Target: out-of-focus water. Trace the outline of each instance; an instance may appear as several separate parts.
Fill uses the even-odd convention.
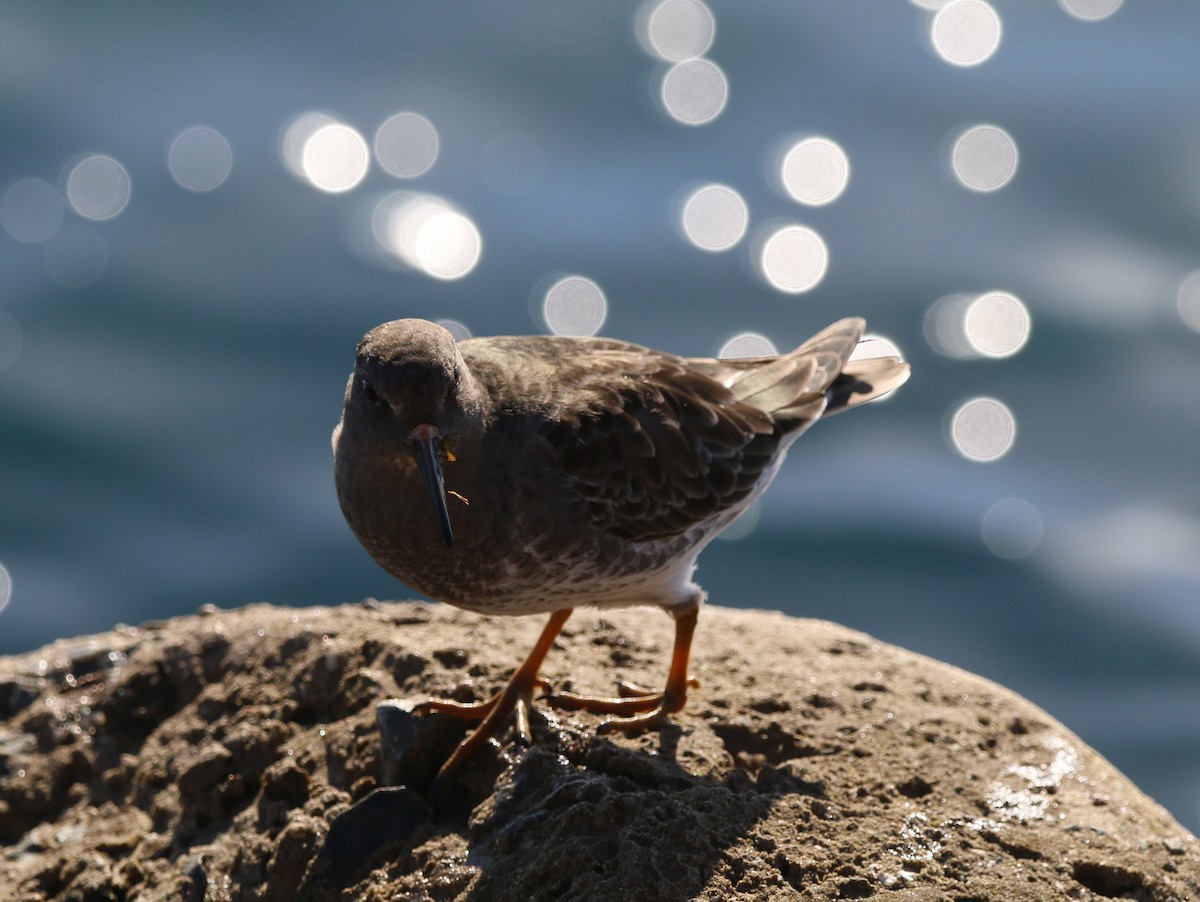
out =
[[[1200,5],[1139,2],[1089,22],[1057,4],[961,4],[939,21],[916,3],[673,3],[666,8],[546,0],[497,4],[6,5],[0,12],[0,435],[0,653],[213,604],[338,602],[412,595],[375,567],[345,528],[333,494],[329,441],[357,338],[375,323],[404,316],[453,319],[477,334],[591,330],[691,355],[709,355],[745,331],[787,348],[841,315],[863,314],[913,362],[914,377],[895,398],[817,427],[796,446],[747,537],[709,549],[698,574],[714,602],[830,618],[996,679],[1050,710],[1194,829],[1200,824],[1200,278],[1200,154]],[[803,137],[825,138],[817,150],[788,152]]]

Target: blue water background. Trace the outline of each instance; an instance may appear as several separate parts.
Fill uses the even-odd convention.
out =
[[[59,186],[79,154],[108,153],[129,171],[133,196],[119,217],[95,223],[67,211],[63,223],[104,250],[102,275],[70,289],[52,279],[54,243],[25,244],[0,231],[0,339],[11,361],[0,373],[0,560],[11,578],[11,600],[0,615],[0,653],[214,604],[330,604],[413,595],[374,566],[344,526],[333,492],[329,440],[358,337],[375,323],[403,316],[460,319],[476,334],[544,332],[539,293],[553,274],[582,273],[602,286],[610,306],[603,333],[687,354],[710,355],[735,331],[757,330],[787,348],[841,315],[862,314],[913,361],[913,380],[893,399],[814,428],[792,452],[750,536],[706,551],[698,574],[714,602],[827,618],[993,678],[1046,707],[1194,830],[1200,823],[1200,339],[1178,315],[1176,289],[1200,263],[1200,3],[1130,2],[1102,23],[1071,19],[1055,2],[995,3],[1005,28],[997,55],[977,68],[951,67],[930,50],[928,13],[906,1],[712,3],[718,34],[708,55],[729,78],[728,107],[708,126],[676,124],[654,99],[665,70],[635,40],[636,4],[548,1],[503,3],[5,4],[0,10],[0,192],[27,176]],[[369,136],[393,112],[417,110],[438,128],[441,154],[428,175],[403,183],[375,167],[355,191],[325,194],[291,176],[279,157],[282,130],[306,110],[330,111]],[[347,244],[363,205],[399,188],[436,193],[460,207],[480,228],[484,253],[468,277],[450,282],[362,262]],[[942,295],[992,289],[1019,295],[1033,317],[1029,345],[1007,360],[954,360],[934,352],[922,329],[927,310]],[[778,191],[772,170],[780,142],[802,132],[829,135],[847,151],[852,173],[846,194],[827,207],[801,207]],[[776,219],[814,227],[830,247],[829,273],[815,290],[794,296],[770,288],[753,270],[754,235]],[[674,219],[680,193],[704,180],[732,185],[749,203],[751,235],[728,253],[702,253],[682,238]],[[999,124],[1021,150],[1016,179],[994,194],[965,191],[947,167],[948,144],[968,124]],[[966,460],[946,440],[949,413],[972,396],[997,397],[1016,415],[1015,447],[989,465]],[[193,124],[217,128],[233,148],[233,173],[216,191],[193,194],[174,183],[165,164],[169,142]],[[1021,498],[1038,510],[1045,532],[1033,553],[1015,561],[993,555],[980,537],[983,514],[1004,498]],[[530,152],[507,183],[495,174],[495,140]],[[648,611],[647,630],[667,627]]]

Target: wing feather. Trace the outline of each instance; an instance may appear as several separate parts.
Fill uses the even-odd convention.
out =
[[[623,381],[615,397],[591,393],[586,382],[575,390],[575,397],[591,399],[584,405],[546,423],[542,430],[583,513],[599,527],[625,540],[648,541],[683,534],[745,499],[770,464],[782,436],[768,415],[754,406],[739,401],[729,389],[705,375],[690,370],[685,359],[657,354],[655,368]],[[638,363],[645,363],[643,350]]]
[[[849,361],[866,325],[863,320],[849,317],[830,326],[790,353],[781,356],[734,360],[688,359],[613,340],[542,337],[491,338],[485,342],[463,341],[459,346],[475,375],[488,385],[496,401],[496,415],[521,418],[561,478],[559,497],[601,530],[630,541],[650,541],[684,534],[726,511],[739,507],[769,472],[780,450],[820,417],[850,407],[897,387],[907,376],[907,366],[895,358]]]

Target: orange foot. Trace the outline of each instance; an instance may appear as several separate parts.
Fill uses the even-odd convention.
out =
[[[631,734],[660,727],[669,716],[685,707],[688,687],[697,687],[699,682],[687,675],[692,640],[698,617],[698,604],[676,614],[676,633],[671,665],[665,688],[660,692],[618,682],[619,697],[588,696],[571,693],[554,693],[547,696],[548,703],[555,708],[616,715],[621,718],[605,721],[598,729],[598,734],[621,732]],[[482,722],[455,750],[438,772],[435,783],[441,782],[456,770],[482,746],[501,731],[510,713],[516,711],[518,732],[524,742],[530,742],[529,709],[534,688],[548,688],[549,684],[538,676],[543,660],[573,610],[566,609],[552,614],[533,649],[502,690],[487,701],[470,704],[438,700],[427,701],[413,708],[415,714],[443,713],[466,719],[482,718]]]
[[[485,702],[469,704],[440,700],[429,700],[414,707],[414,714],[443,713],[466,719],[482,718],[482,722],[456,749],[439,770],[434,782],[439,782],[456,770],[482,746],[501,731],[509,714],[516,710],[518,731],[524,743],[530,741],[529,709],[534,688],[548,688],[549,684],[537,676],[541,665],[563,625],[572,613],[572,608],[553,613],[533,649],[502,690]]]

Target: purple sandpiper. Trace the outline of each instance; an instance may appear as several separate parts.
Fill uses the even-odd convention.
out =
[[[540,336],[471,338],[459,341],[438,324],[413,318],[384,323],[362,337],[346,391],[343,415],[333,434],[336,487],[344,517],[366,550],[388,573],[436,600],[488,615],[550,614],[539,641],[502,690],[479,704],[429,700],[415,710],[483,720],[443,765],[439,777],[448,775],[500,730],[515,708],[520,734],[529,740],[528,706],[535,688],[549,688],[537,673],[573,607],[662,606],[675,620],[674,650],[662,692],[623,686],[617,698],[550,692],[551,706],[612,714],[599,730],[631,733],[657,727],[684,706],[692,681],[687,670],[693,634],[705,594],[691,579],[699,552],[765,492],[794,440],[819,419],[864,403],[898,387],[908,378],[909,366],[894,356],[851,358],[866,325],[859,317],[838,321],[788,354],[725,360],[682,357],[613,339]]]

